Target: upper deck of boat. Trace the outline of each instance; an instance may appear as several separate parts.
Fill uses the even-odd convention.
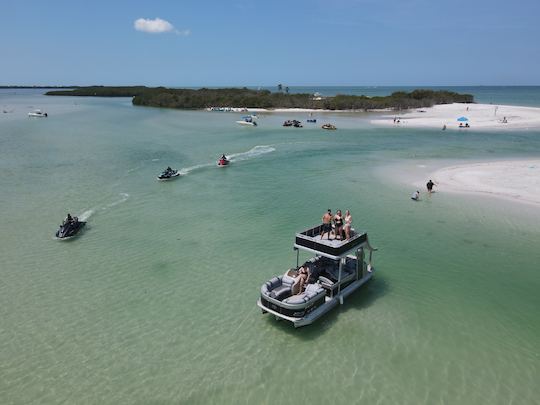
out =
[[[335,239],[328,239],[328,234],[324,235],[325,239],[321,239],[322,224],[296,234],[295,243],[295,247],[316,252],[328,257],[334,258],[338,258],[345,255],[352,250],[358,247],[367,241],[367,233],[357,232],[352,228],[350,238],[345,240]]]

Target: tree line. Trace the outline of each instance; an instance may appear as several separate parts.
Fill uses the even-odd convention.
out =
[[[437,104],[462,103],[474,103],[474,97],[469,94],[464,94],[443,90],[418,89],[411,92],[398,91],[386,96],[372,96],[337,95],[316,100],[312,94],[300,93],[272,92],[268,90],[255,90],[246,88],[198,89],[179,89],[160,87],[153,88],[142,86],[111,87],[107,86],[78,87],[72,90],[56,90],[47,92],[45,95],[115,97],[132,97],[133,105],[185,109],[199,109],[216,106],[224,107],[271,108],[298,108],[344,110],[403,109],[429,107]]]

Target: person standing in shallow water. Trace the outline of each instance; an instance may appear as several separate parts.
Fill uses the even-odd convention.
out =
[[[323,239],[325,233],[329,234],[328,235],[328,241],[330,238],[330,234],[332,229],[331,224],[332,218],[333,218],[332,214],[331,209],[328,209],[326,213],[323,215],[322,220],[321,239]]]
[[[436,185],[431,179],[430,179],[426,185],[428,192],[429,193],[431,194],[433,191],[433,186]]]

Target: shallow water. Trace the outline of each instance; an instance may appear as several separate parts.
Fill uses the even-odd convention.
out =
[[[339,131],[322,131],[316,126],[300,129],[280,127],[283,119],[304,117],[284,114],[260,116],[258,128],[238,128],[235,114],[132,107],[129,99],[56,98],[26,92],[1,95],[0,104],[13,106],[14,111],[0,116],[0,403],[288,403],[313,402],[409,404],[432,403],[479,404],[537,403],[539,397],[540,333],[539,305],[540,219],[537,209],[487,198],[438,193],[416,204],[410,201],[411,186],[404,178],[428,173],[430,168],[450,162],[540,155],[540,133],[528,131],[509,133],[472,132],[466,135],[437,131],[370,127],[367,115],[325,115],[323,121],[335,122]],[[372,244],[380,249],[375,255],[376,274],[373,280],[336,310],[312,326],[297,330],[262,313],[255,305],[262,282],[294,265],[293,233],[316,223],[327,208],[351,209],[356,228],[367,230]],[[53,239],[54,232],[67,211],[88,218],[88,227],[79,238],[64,243]],[[173,182],[157,182],[155,176],[169,164],[187,174]],[[218,169],[214,162],[221,153],[234,154],[232,167]],[[51,115],[46,119],[28,119],[25,114],[32,108],[41,108]]]

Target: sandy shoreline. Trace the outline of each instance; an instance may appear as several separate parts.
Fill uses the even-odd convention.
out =
[[[207,111],[222,112],[240,112],[271,113],[328,113],[359,113],[363,114],[367,113],[388,112],[394,111],[391,109],[371,109],[367,111],[361,110],[339,110],[319,109],[297,108],[277,108],[273,109],[261,108],[253,108],[245,107],[247,108],[231,107],[222,107],[228,109],[224,111],[211,110],[212,107],[204,109]]]
[[[534,160],[502,161],[451,166],[438,170],[430,176],[437,185],[434,190],[444,192],[450,192],[467,193],[488,195],[518,202],[532,204],[540,206],[540,159]]]
[[[372,124],[389,126],[419,128],[431,128],[442,129],[445,124],[448,130],[458,130],[463,132],[478,129],[498,129],[502,130],[517,129],[540,129],[540,108],[515,106],[483,104],[469,104],[453,103],[455,104],[438,105],[428,108],[423,108],[400,114],[396,112],[391,115],[385,115],[379,119],[370,120]],[[462,121],[469,124],[470,128],[460,129],[457,119],[464,116],[469,121]],[[399,123],[394,123],[395,117],[399,117]]]

